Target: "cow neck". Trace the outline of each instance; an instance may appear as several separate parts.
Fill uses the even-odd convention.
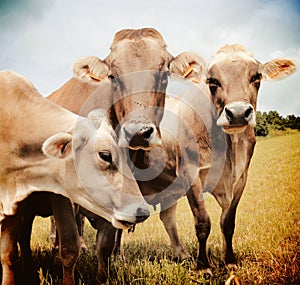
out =
[[[64,131],[71,131],[75,124],[77,119],[76,115],[45,99],[40,94],[29,88],[25,93],[14,97],[14,100],[11,100],[10,109],[10,116],[16,121],[11,127],[15,142],[20,140],[25,148],[33,144],[37,146],[53,134]]]
[[[233,134],[231,135],[226,135],[228,136],[230,141],[231,141],[231,147],[230,158],[231,164],[232,170],[231,168],[232,174],[232,180],[233,182],[237,181],[237,159],[238,145],[241,140],[240,139],[240,134]]]
[[[227,152],[227,159],[229,159],[231,163],[231,167],[232,179],[233,183],[236,183],[242,173],[242,171],[248,167],[250,160],[248,156],[251,158],[254,150],[255,142],[255,138],[254,131],[252,127],[248,126],[244,132],[238,134],[226,135],[228,151]]]

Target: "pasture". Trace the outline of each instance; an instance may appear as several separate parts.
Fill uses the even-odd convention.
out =
[[[247,185],[237,211],[236,226],[233,245],[238,259],[239,268],[237,275],[241,284],[300,284],[300,194],[299,190],[300,182],[300,133],[287,135],[258,140],[251,163]],[[207,209],[211,218],[212,228],[208,243],[208,250],[214,275],[210,280],[206,280],[201,273],[195,271],[195,260],[197,253],[197,243],[193,223],[192,215],[185,198],[180,199],[177,211],[178,230],[186,250],[191,256],[189,260],[177,263],[173,262],[169,239],[157,214],[153,214],[145,223],[136,226],[135,233],[125,233],[122,243],[121,256],[114,257],[111,261],[108,284],[120,285],[125,284],[177,284],[223,284],[228,277],[228,273],[221,259],[221,238],[219,224],[220,209],[213,197],[209,196],[206,201]],[[52,247],[52,243],[47,241],[50,225],[49,219],[44,219],[39,217],[35,219],[32,237],[32,244],[37,270],[40,276],[40,284],[60,284],[61,275],[58,254]],[[82,253],[76,268],[76,276],[78,284],[91,284],[97,268],[97,261],[94,244],[95,238],[95,232],[86,221],[85,230],[85,237],[88,247],[88,252]]]

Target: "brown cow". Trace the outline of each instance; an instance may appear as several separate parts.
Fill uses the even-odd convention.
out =
[[[116,136],[104,112],[97,110],[91,112],[87,118],[82,118],[43,98],[27,79],[11,71],[2,71],[0,75],[1,116],[0,125],[0,205],[2,284],[14,284],[15,278],[14,274],[15,260],[17,253],[17,242],[20,241],[21,248],[29,239],[30,231],[26,233],[27,237],[18,236],[26,231],[25,227],[34,220],[32,214],[47,211],[38,200],[35,209],[29,206],[36,196],[42,197],[41,190],[61,195],[80,205],[86,209],[104,218],[119,228],[127,228],[149,216],[149,211],[137,185],[117,145]],[[74,284],[73,275],[75,269],[69,265],[74,261],[68,260],[68,256],[62,256],[64,268],[64,284]],[[55,205],[59,195],[49,194],[48,199]],[[72,240],[78,249],[76,231],[73,231]],[[66,226],[61,233],[69,229],[68,221],[65,221]],[[72,214],[70,223],[75,224]],[[67,255],[68,251],[61,251]]]
[[[147,28],[136,30],[122,30],[115,35],[111,48],[111,53],[102,61],[95,57],[86,57],[75,63],[73,69],[76,79],[71,79],[47,98],[74,112],[85,116],[91,109],[100,107],[109,111],[112,123],[117,129],[119,146],[130,148],[133,153],[139,150],[147,150],[161,145],[159,124],[163,115],[163,110],[165,99],[165,93],[167,85],[167,74],[174,71],[191,80],[197,81],[202,64],[202,59],[194,53],[184,53],[174,58],[167,52],[165,43],[157,30]],[[98,231],[97,235],[98,269],[97,278],[99,282],[105,282],[107,275],[108,258],[111,254],[114,244],[113,239],[105,239],[104,232],[114,235],[115,230],[109,223],[105,223],[97,216],[82,209],[89,218],[92,224]]]
[[[255,114],[259,87],[262,80],[276,81],[287,77],[296,71],[296,65],[292,60],[284,58],[276,58],[264,64],[255,59],[242,45],[226,45],[219,50],[210,64],[207,74],[207,83],[209,87],[211,99],[216,109],[217,115],[216,124],[225,132],[227,145],[226,158],[225,166],[221,177],[217,186],[212,193],[218,202],[222,209],[222,213],[220,221],[223,238],[223,255],[226,265],[230,268],[236,268],[236,260],[234,256],[232,245],[232,238],[234,233],[236,210],[247,180],[247,174],[255,143],[254,127],[256,123],[256,119]],[[200,263],[205,259],[204,255],[199,257]]]

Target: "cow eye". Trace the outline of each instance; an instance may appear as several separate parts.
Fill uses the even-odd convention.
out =
[[[216,92],[219,87],[221,87],[221,84],[219,80],[215,78],[208,78],[206,82],[209,86],[210,92],[211,90],[212,95],[215,95]]]
[[[262,76],[262,74],[260,73],[256,73],[255,75],[251,77],[250,82],[251,83],[257,82],[261,80]]]
[[[103,160],[109,163],[110,164],[112,164],[112,156],[110,152],[108,151],[103,151],[99,152],[99,157]]]

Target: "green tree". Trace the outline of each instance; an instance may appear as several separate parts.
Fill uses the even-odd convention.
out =
[[[299,115],[297,118],[295,115],[288,115],[285,120],[286,120],[285,126],[292,129],[296,129],[300,130],[300,119]]]
[[[268,124],[272,129],[279,130],[285,130],[285,121],[281,115],[280,117],[279,112],[271,110],[273,111],[269,111],[266,117],[266,120]]]
[[[256,125],[254,129],[256,137],[257,136],[267,136],[269,134],[269,130],[268,125],[266,118],[267,117],[267,113],[262,113],[259,111],[257,111],[256,114]]]

